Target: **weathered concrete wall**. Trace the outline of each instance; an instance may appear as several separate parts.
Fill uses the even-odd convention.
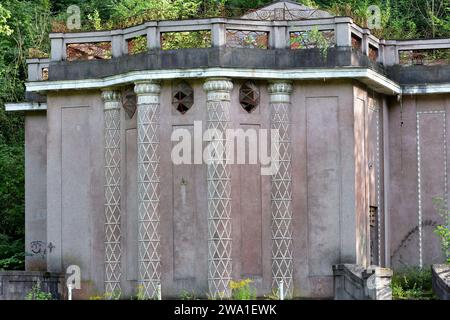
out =
[[[439,265],[432,265],[432,284],[434,293],[438,296],[439,299],[444,300],[450,300],[450,266],[447,264],[443,264]]]
[[[194,103],[187,113],[182,114],[172,107],[172,81],[166,81],[162,84],[161,99],[161,159],[160,163],[161,175],[165,177],[165,181],[161,183],[161,197],[160,201],[161,217],[161,231],[163,239],[162,244],[162,252],[167,253],[162,255],[162,268],[163,294],[177,297],[183,289],[201,294],[205,294],[208,290],[207,275],[207,254],[208,250],[207,221],[208,212],[207,207],[206,164],[183,165],[174,165],[171,160],[171,148],[178,142],[173,142],[169,139],[173,131],[180,128],[188,130],[192,136],[192,145],[194,149],[194,139],[198,144],[200,137],[194,137],[194,121],[199,121],[206,131],[206,95],[202,88],[203,80],[194,80],[188,82],[194,90]]]
[[[334,283],[334,300],[392,300],[392,291],[391,286],[392,270],[386,268],[374,267],[365,268],[359,265],[350,264],[333,265]]]
[[[298,68],[352,66],[370,67],[382,73],[384,72],[382,68],[378,63],[374,63],[363,54],[355,52],[349,47],[338,47],[330,48],[326,58],[323,58],[318,49],[304,49],[300,50],[280,49],[220,48],[185,49],[179,50],[151,50],[145,53],[134,55],[126,55],[110,60],[75,61],[69,62],[64,61],[52,62],[49,68],[49,80],[72,80],[100,78],[140,70],[167,70],[193,68],[210,68],[215,67],[234,68],[281,69]]]
[[[299,82],[294,87],[292,110],[293,161],[294,255],[296,296],[332,297],[332,278],[331,265],[340,261],[355,262],[357,251],[355,244],[354,192],[353,135],[353,91],[351,83],[333,82],[327,84],[327,96],[323,96],[323,84]],[[165,179],[161,186],[161,231],[163,240],[163,294],[177,297],[182,289],[206,292],[207,280],[207,218],[207,206],[203,181],[206,170],[204,165],[186,165],[174,166],[170,159],[171,146],[170,135],[175,128],[185,128],[192,132],[194,121],[205,121],[205,96],[200,81],[189,81],[195,91],[195,104],[184,116],[171,107],[172,81],[163,82],[161,97],[161,168]],[[270,178],[259,174],[260,165],[235,165],[232,170],[233,224],[233,278],[252,277],[260,295],[270,293],[271,266],[270,203]],[[126,196],[123,207],[124,238],[124,291],[131,294],[137,285],[137,212],[135,192],[136,184],[135,152],[136,144],[136,119],[123,114],[125,125],[123,136],[126,145],[123,160],[125,182],[123,192]],[[243,81],[235,80],[232,95],[232,118],[233,128],[268,128],[270,124],[270,113],[265,83],[259,83],[261,98],[259,107],[249,114],[240,107],[238,100],[238,90]],[[324,191],[324,185],[331,189]]]
[[[333,283],[331,266],[339,261],[352,263],[356,261],[355,189],[354,136],[353,99],[352,84],[348,82],[297,82],[294,88],[292,103],[293,178],[292,187],[293,196],[294,256],[294,295],[304,297],[333,297]]]
[[[381,96],[360,85],[355,85],[354,90],[355,162],[355,190],[356,224],[357,264],[367,267],[371,265],[385,265],[384,258],[384,216],[383,201],[384,181],[383,176],[384,172],[383,131],[383,100]],[[374,211],[371,219],[370,211]]]
[[[121,145],[122,150],[121,169],[121,178],[122,206],[121,211],[123,251],[122,252],[122,280],[121,284],[124,294],[129,295],[133,295],[137,287],[138,273],[138,236],[137,176],[137,130],[136,128],[137,112],[134,112],[131,117],[125,112],[121,112],[121,134],[123,138]],[[128,89],[132,90],[132,86]]]
[[[368,106],[373,104],[364,88],[356,89],[352,81],[295,82],[292,97],[292,167],[294,267],[294,296],[299,297],[333,297],[333,275],[331,266],[340,263],[368,262],[367,211],[370,200],[366,200],[367,160],[363,149],[377,140],[366,141],[369,115]],[[48,96],[48,169],[47,174],[48,198],[47,242],[53,246],[47,257],[49,271],[62,272],[68,265],[75,264],[81,266],[83,291],[75,291],[75,298],[84,298],[103,291],[104,259],[103,130],[103,106],[99,92],[84,91]],[[161,171],[162,175],[160,207],[161,212],[162,292],[164,297],[178,297],[183,289],[201,294],[207,292],[207,223],[206,164],[173,166],[170,156],[173,143],[169,138],[176,128],[194,129],[194,121],[203,121],[203,130],[206,129],[206,99],[201,80],[188,80],[194,91],[194,106],[185,114],[181,114],[172,107],[172,81],[163,81],[161,96]],[[232,166],[233,279],[252,278],[260,296],[271,292],[271,249],[270,176],[261,176],[259,165],[236,165]],[[122,108],[122,237],[123,245],[122,268],[122,288],[126,296],[135,294],[137,286],[137,253],[136,114],[130,116]],[[235,79],[231,105],[232,128],[270,128],[270,112],[266,82],[259,82],[260,102],[259,107],[249,114],[239,105],[239,89],[244,81]],[[355,95],[363,102],[355,112]],[[355,141],[360,138],[364,140],[358,146]],[[363,188],[356,193],[360,183]]]
[[[446,83],[450,82],[450,65],[418,65],[408,66],[396,65],[388,68],[387,71],[388,76],[393,80],[401,84],[416,84],[421,85],[433,83]]]
[[[260,175],[261,164],[243,164],[232,166],[232,207],[233,223],[232,227],[233,233],[233,243],[239,244],[233,247],[233,278],[239,279],[248,277],[252,278],[261,295],[271,292],[271,243],[271,235],[270,177]],[[239,89],[244,82],[243,80],[233,80],[234,86],[231,103],[233,108],[231,128],[252,129],[263,129],[270,128],[270,122],[271,112],[269,107],[269,99],[267,91],[267,82],[256,82],[260,90],[260,104],[250,115],[239,104]],[[246,153],[250,148],[246,146]]]
[[[400,268],[408,266],[419,266],[421,259],[424,266],[442,262],[444,258],[440,248],[438,237],[433,233],[435,226],[443,221],[433,207],[432,198],[438,196],[448,199],[447,159],[449,123],[447,114],[450,107],[450,95],[436,95],[434,96],[405,96],[399,101],[392,98],[389,102],[389,121],[390,142],[389,146],[390,160],[390,221],[391,226],[389,230],[391,263],[393,268]],[[420,166],[420,184],[418,183]]]
[[[104,193],[103,146],[103,103],[99,92],[89,92],[85,91],[58,95],[48,95],[48,108],[47,112],[48,128],[47,150],[48,152],[47,191],[47,242],[52,244],[52,250],[47,252],[47,266],[49,272],[64,272],[69,265],[75,264],[81,268],[82,284],[82,290],[74,293],[74,298],[81,297],[87,297],[92,294],[103,291],[104,257]]]
[[[357,255],[356,263],[363,266],[368,266],[368,245],[367,224],[368,209],[367,202],[367,169],[366,147],[367,143],[366,134],[366,113],[367,103],[364,91],[354,87],[354,138],[355,144],[354,148],[355,158],[355,208],[356,230],[356,239]]]
[[[44,292],[51,293],[53,299],[59,299],[62,297],[64,288],[64,276],[56,273],[41,272],[33,271],[35,272],[23,271],[0,271],[0,300],[24,300],[33,287],[39,283],[40,285],[40,290]]]
[[[25,262],[25,267],[27,271],[45,271],[47,267],[47,218],[47,183],[46,179],[47,161],[47,125],[46,112],[31,112],[26,114],[25,119],[25,249],[26,253]]]

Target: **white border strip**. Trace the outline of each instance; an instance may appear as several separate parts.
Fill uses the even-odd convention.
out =
[[[407,85],[403,87],[402,92],[404,94],[435,94],[446,93],[450,93],[450,83],[444,83],[442,84],[435,84],[413,85]]]
[[[19,103],[6,103],[5,106],[5,110],[8,111],[32,111],[47,110],[47,105],[46,103],[26,102],[23,102]]]
[[[418,210],[417,214],[418,216],[418,220],[419,242],[419,266],[421,269],[423,265],[422,240],[423,236],[422,215],[422,209],[421,186],[421,159],[420,136],[420,114],[418,111],[416,114],[416,123],[417,157],[417,187],[418,199],[417,197]]]
[[[304,80],[316,80],[345,78],[366,80],[374,85],[382,92],[389,94],[397,94],[401,93],[401,87],[393,81],[367,68],[311,69],[288,69],[284,70],[264,69],[220,68],[201,68],[197,69],[177,69],[161,71],[162,70],[152,70],[136,71],[118,75],[97,79],[70,80],[54,81],[44,81],[26,82],[26,92],[36,92],[58,90],[89,89],[95,89],[120,85],[145,80],[159,80],[179,78],[200,78],[219,77],[242,78],[265,79]]]
[[[376,117],[376,158],[377,166],[376,178],[377,200],[377,230],[377,235],[378,257],[378,265],[382,267],[381,256],[381,248],[382,250],[381,239],[382,234],[381,225],[381,216],[383,212],[381,202],[381,168],[380,145],[380,117],[379,106],[375,111]]]
[[[446,196],[448,191],[447,184],[448,179],[447,164],[447,128],[446,130],[447,122],[447,115],[445,110],[433,110],[429,111],[416,111],[416,124],[417,162],[417,181],[418,203],[418,217],[419,239],[419,267],[422,268],[423,266],[423,219],[421,187],[422,180],[421,171],[421,158],[420,135],[420,116],[427,114],[442,114],[443,128],[443,142],[444,164],[444,184],[443,189],[444,197]]]

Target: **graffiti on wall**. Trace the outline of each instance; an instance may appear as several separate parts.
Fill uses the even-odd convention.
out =
[[[51,242],[47,244],[46,242],[38,240],[35,240],[30,242],[30,252],[25,253],[27,256],[40,257],[44,259],[48,251],[50,254],[55,247]]]

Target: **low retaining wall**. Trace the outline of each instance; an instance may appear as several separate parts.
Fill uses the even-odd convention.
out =
[[[54,299],[61,299],[61,295],[64,282],[64,276],[56,273],[19,271],[0,271],[0,300],[24,300],[26,296],[37,282],[40,282],[41,291],[50,292]]]
[[[365,268],[361,266],[353,264],[340,264],[333,266],[334,284],[334,295],[335,300],[392,300],[392,291],[391,286],[392,270],[387,268],[374,267]]]
[[[433,290],[436,295],[439,299],[444,300],[450,300],[450,265],[441,264],[439,265],[432,265],[432,284]]]

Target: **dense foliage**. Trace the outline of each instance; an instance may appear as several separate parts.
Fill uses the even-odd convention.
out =
[[[51,293],[49,292],[43,291],[41,288],[41,284],[42,283],[38,282],[36,283],[35,283],[30,291],[31,292],[28,292],[25,298],[25,300],[52,300],[53,298]]]
[[[71,5],[78,5],[81,10],[81,29],[100,29],[144,19],[178,19],[217,15],[227,12],[232,15],[235,9],[245,10],[259,7],[271,2],[270,0],[83,0],[0,0],[0,269],[23,269],[24,251],[24,143],[23,114],[5,113],[3,106],[5,102],[23,101],[24,97],[25,60],[31,49],[33,56],[49,53],[48,33],[52,25],[52,20],[61,21],[68,17],[67,8]],[[381,29],[374,31],[379,37],[390,38],[450,37],[450,1],[446,0],[298,0],[304,4],[312,7],[321,8],[342,15],[352,16],[359,25],[365,26],[368,16],[368,7],[374,3],[381,8]],[[175,36],[173,42],[181,42]]]
[[[435,233],[439,238],[441,243],[442,252],[446,260],[447,264],[450,264],[450,228],[447,226],[450,221],[450,211],[447,205],[447,201],[439,197],[435,197],[437,198],[433,198],[433,203],[438,213],[442,217],[441,224],[436,226]]]
[[[392,283],[391,283],[393,299],[396,300],[428,300],[437,298],[434,295],[432,288],[432,276],[431,269],[410,268],[401,270],[395,272],[392,278]]]

